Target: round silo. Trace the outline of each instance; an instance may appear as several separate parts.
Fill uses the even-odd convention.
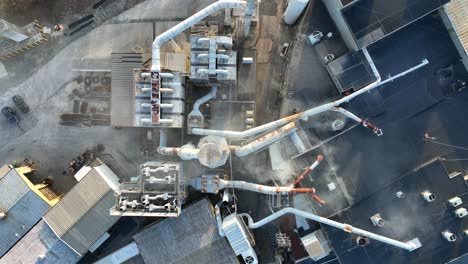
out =
[[[284,15],[284,19],[285,23],[290,25],[294,24],[297,20],[298,18],[304,10],[309,1],[310,0],[288,0],[288,5],[285,11]]]

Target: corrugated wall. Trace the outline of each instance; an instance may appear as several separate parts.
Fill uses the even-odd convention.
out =
[[[112,54],[112,60],[111,69],[112,73],[111,80],[111,126],[129,127],[133,127],[134,125],[135,110],[134,87],[133,75],[134,73],[133,69],[138,68],[136,69],[142,68],[142,54],[122,54]]]
[[[449,16],[460,40],[465,51],[465,53],[468,53],[468,0],[452,0],[446,5],[446,9]]]

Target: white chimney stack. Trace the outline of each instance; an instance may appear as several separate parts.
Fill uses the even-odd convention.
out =
[[[442,235],[447,241],[452,242],[456,241],[457,238],[456,235],[448,231],[444,231],[443,233],[442,231]]]
[[[432,193],[428,191],[425,191],[420,194],[424,197],[423,198],[428,202],[431,202],[435,200],[436,198],[436,196]]]

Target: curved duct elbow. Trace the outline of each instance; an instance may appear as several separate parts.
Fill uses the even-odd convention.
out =
[[[216,75],[220,76],[224,76],[225,77],[229,76],[229,71],[227,70],[220,69],[216,69]]]
[[[198,54],[196,58],[198,60],[206,59],[209,58],[210,55],[205,53],[201,53],[203,54]]]
[[[207,76],[209,72],[208,69],[198,69],[197,71],[197,75],[200,76]]]
[[[216,57],[221,60],[224,60],[229,61],[230,57],[228,55],[224,54],[217,54]]]
[[[197,40],[197,44],[199,44],[208,43],[210,39],[211,38],[200,38]]]

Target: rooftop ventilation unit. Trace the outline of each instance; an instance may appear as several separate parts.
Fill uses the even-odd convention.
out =
[[[366,246],[370,242],[369,238],[362,236],[358,235],[360,236],[356,236],[355,241],[358,246],[362,247]]]
[[[376,226],[380,227],[384,226],[384,221],[380,215],[381,214],[376,214],[370,218],[374,226]]]
[[[468,213],[467,209],[466,209],[462,207],[463,208],[460,208],[456,210],[455,211],[456,216],[460,218],[461,218],[465,217]]]
[[[448,231],[444,231],[443,233],[442,231],[442,235],[447,241],[452,242],[456,241],[457,238],[456,235]]]
[[[432,193],[428,191],[425,191],[420,194],[424,197],[423,198],[428,202],[431,202],[435,200],[436,198],[436,196]]]
[[[449,202],[452,207],[456,207],[462,204],[463,203],[461,198],[457,196],[455,197],[454,197],[448,200]]]

